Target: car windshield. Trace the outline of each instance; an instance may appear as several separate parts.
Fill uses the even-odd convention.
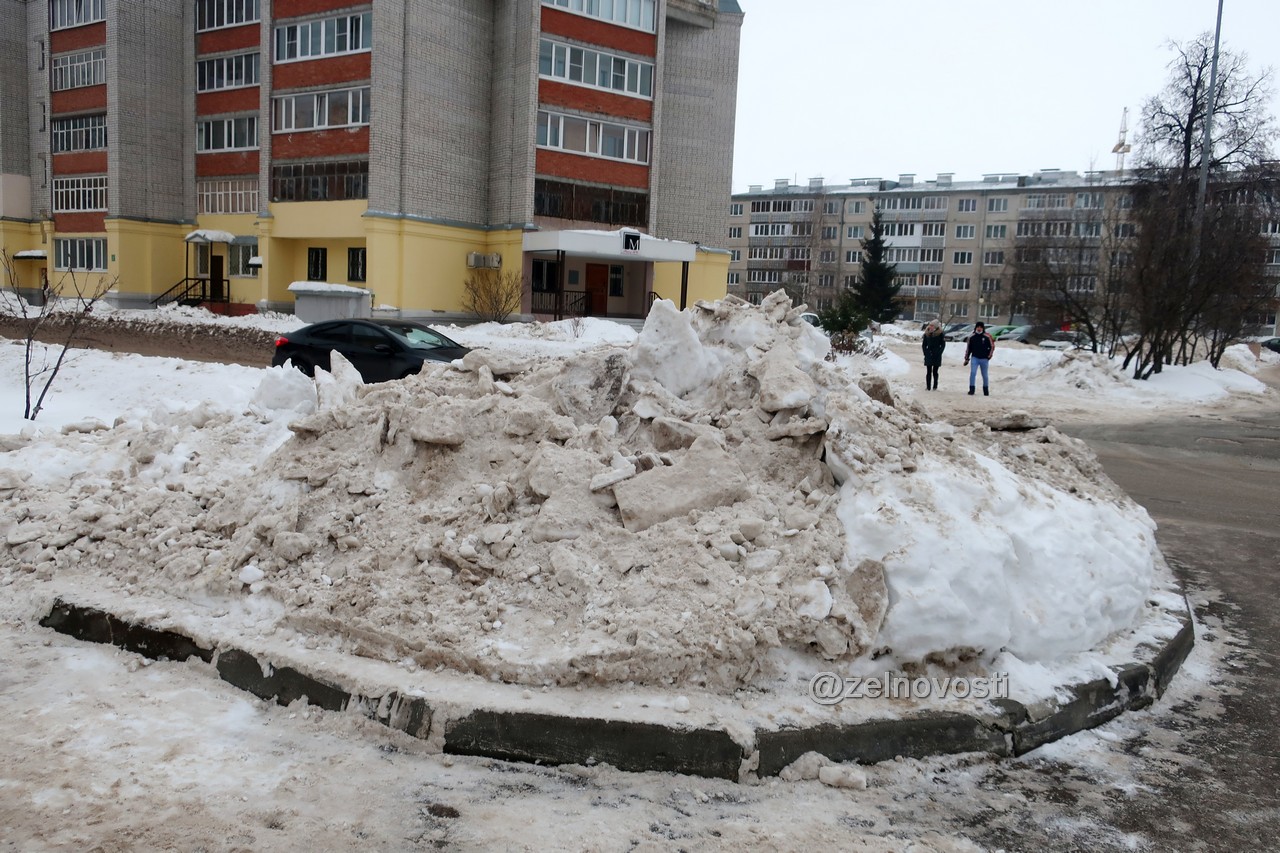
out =
[[[391,333],[406,343],[409,347],[417,349],[433,349],[445,347],[458,347],[457,343],[433,330],[425,327],[405,324],[383,326]]]

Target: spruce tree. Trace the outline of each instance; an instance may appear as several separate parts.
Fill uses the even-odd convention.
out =
[[[888,248],[884,239],[884,226],[881,209],[877,206],[873,211],[873,217],[868,236],[862,240],[863,253],[862,270],[853,288],[856,304],[869,319],[879,324],[895,319],[899,311],[897,297],[901,286],[894,283],[897,266],[886,262]]]

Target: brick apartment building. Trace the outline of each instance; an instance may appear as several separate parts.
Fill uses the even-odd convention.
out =
[[[235,309],[292,307],[295,281],[368,289],[371,305],[394,306],[407,316],[461,312],[465,279],[478,268],[520,272],[525,280],[524,313],[565,309],[610,316],[643,316],[653,296],[698,298],[723,294],[729,260],[720,223],[730,190],[741,9],[731,0],[128,0],[0,0],[0,240],[29,290],[72,269],[114,282],[117,303],[135,307],[187,292]]]
[[[771,188],[756,186],[731,197],[727,245],[731,252],[728,292],[754,302],[779,287],[787,287],[815,310],[829,308],[842,290],[853,285],[861,269],[863,238],[868,236],[874,208],[881,208],[889,262],[896,266],[904,319],[999,323],[1029,323],[1028,306],[1019,299],[1015,277],[1020,252],[1056,243],[1106,264],[1113,243],[1133,232],[1125,217],[1131,201],[1130,174],[1114,171],[1079,173],[1048,169],[1029,175],[1002,173],[985,175],[981,181],[956,182],[949,173],[924,182],[907,173],[894,180],[877,178],[855,179],[844,185],[830,186],[817,177],[803,187],[781,179]],[[1280,224],[1271,223],[1267,271],[1280,279]],[[1100,276],[1083,266],[1068,286],[1090,292],[1099,286]],[[1275,311],[1258,320],[1275,329]]]

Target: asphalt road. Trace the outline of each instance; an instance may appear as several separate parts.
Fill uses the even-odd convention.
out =
[[[1150,513],[1159,526],[1157,540],[1196,609],[1202,634],[1219,626],[1234,639],[1219,695],[1202,698],[1222,706],[1216,724],[1208,726],[1188,712],[1176,761],[1170,761],[1150,792],[1106,804],[1108,824],[1150,840],[1158,850],[1280,850],[1280,659],[1280,524],[1280,407],[1270,401],[1251,411],[1132,424],[1064,427],[1064,431],[1086,440],[1098,455],[1107,473]],[[1179,717],[1174,713],[1164,723],[1179,729]]]

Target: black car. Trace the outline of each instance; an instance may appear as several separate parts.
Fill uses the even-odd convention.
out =
[[[1274,337],[1260,342],[1262,347],[1272,350],[1272,351],[1280,353],[1280,337]]]
[[[387,319],[383,320],[340,319],[313,324],[283,335],[276,339],[272,366],[282,366],[288,361],[308,376],[313,376],[316,368],[330,370],[330,353],[335,350],[341,353],[359,372],[366,383],[400,379],[419,372],[424,361],[450,362],[465,355],[470,350],[431,328],[412,321]]]

